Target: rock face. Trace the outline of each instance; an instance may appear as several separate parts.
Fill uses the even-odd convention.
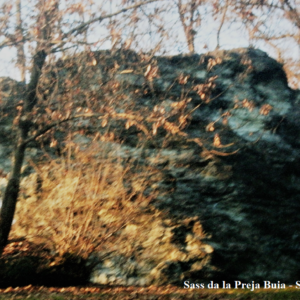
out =
[[[1,116],[0,123],[1,132],[0,139],[0,192],[2,189],[1,176],[3,172],[6,173],[10,170],[11,162],[7,159],[10,155],[12,151],[12,146],[13,146],[11,142],[13,138],[11,127],[13,117],[15,113],[15,107],[18,102],[22,99],[22,94],[24,91],[24,85],[8,77],[0,77],[0,112]]]
[[[22,94],[24,91],[24,84],[23,84],[12,79],[8,77],[0,77],[0,109],[3,110],[12,110],[12,109],[22,98]]]
[[[299,279],[300,247],[300,218],[297,213],[300,207],[300,139],[300,92],[289,89],[286,76],[280,64],[258,49],[237,49],[229,51],[217,51],[204,55],[144,58],[130,51],[113,54],[107,51],[95,52],[92,57],[97,63],[83,66],[94,70],[84,91],[99,99],[107,97],[106,85],[114,81],[116,88],[113,105],[117,112],[122,113],[125,106],[132,105],[132,111],[140,111],[142,116],[146,111],[174,112],[168,120],[172,121],[180,112],[180,106],[183,102],[187,113],[186,126],[182,131],[185,135],[171,135],[170,139],[165,139],[162,128],[157,128],[157,133],[140,148],[138,137],[142,130],[131,127],[128,131],[118,123],[111,122],[111,127],[121,143],[111,142],[103,145],[109,155],[125,161],[135,159],[136,177],[124,178],[124,185],[130,190],[139,192],[137,182],[144,181],[148,185],[142,192],[147,196],[152,196],[151,206],[163,214],[143,220],[143,212],[137,220],[128,223],[118,234],[136,249],[129,258],[124,251],[124,244],[116,245],[112,253],[108,251],[94,253],[87,262],[95,266],[90,281],[97,283],[126,284],[136,284],[140,285],[174,283],[182,285],[184,280],[201,282],[210,280],[230,282],[236,280],[247,282],[268,280],[288,283]],[[71,68],[61,68],[59,77],[64,78],[73,72],[74,81],[83,82],[87,73],[83,70],[75,70]],[[86,143],[88,137],[78,136],[78,143]],[[60,94],[66,93],[61,85]],[[117,66],[118,72],[110,72]]]

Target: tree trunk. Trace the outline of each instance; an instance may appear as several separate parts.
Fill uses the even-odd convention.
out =
[[[189,50],[190,55],[191,54],[194,54],[195,53],[194,40],[194,33],[192,29],[187,33],[186,32],[186,37]]]
[[[26,145],[21,143],[22,144],[18,145],[15,153],[15,158],[13,172],[8,182],[5,192],[2,204],[0,216],[0,254],[2,254],[3,250],[7,243],[12,224],[19,192],[21,170],[24,158],[26,147]]]
[[[26,68],[26,61],[24,47],[24,42],[20,42],[22,43],[17,44],[17,64],[21,74],[21,80],[24,84],[25,82]],[[21,0],[17,0],[16,3],[16,21],[17,25],[16,30],[16,36],[21,39],[23,38],[23,27],[22,23],[21,6]]]
[[[46,57],[46,54],[44,50],[39,50],[34,57],[30,81],[27,87],[25,95],[24,107],[22,115],[19,122],[19,136],[14,155],[13,169],[5,191],[0,214],[0,255],[1,255],[7,243],[13,219],[15,213],[16,205],[19,193],[21,170],[26,152],[28,134],[31,128],[32,124],[30,120],[30,113],[37,102],[37,98],[36,91],[38,83]]]

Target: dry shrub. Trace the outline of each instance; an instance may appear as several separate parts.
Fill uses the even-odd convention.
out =
[[[128,177],[128,173],[133,172],[129,167],[123,166],[121,160],[110,157],[108,153],[95,144],[83,150],[73,144],[66,148],[64,158],[53,160],[46,164],[35,166],[37,174],[32,174],[23,181],[20,199],[18,203],[12,233],[13,236],[24,236],[28,239],[38,243],[43,242],[55,252],[61,255],[67,252],[76,253],[84,257],[97,248],[99,249],[109,238],[112,247],[118,237],[118,232],[140,213],[140,209],[148,205],[150,198],[146,198],[141,191],[145,188],[146,183],[141,180],[138,194],[125,188],[124,182],[124,176]],[[36,176],[42,179],[42,188],[36,192]]]
[[[159,209],[155,207],[159,197],[165,197],[174,191],[168,187],[164,190],[165,171],[143,163],[142,152],[125,146],[117,148],[119,144],[95,142],[89,147],[80,150],[75,144],[69,144],[62,158],[35,166],[37,172],[23,181],[20,199],[17,206],[16,219],[12,232],[13,237],[23,237],[36,244],[44,244],[52,250],[50,254],[54,257],[54,261],[49,263],[50,267],[57,265],[70,254],[74,257],[88,258],[88,268],[98,267],[92,272],[91,277],[95,282],[125,284],[132,282],[143,285],[148,284],[170,282],[171,278],[181,278],[181,267],[175,275],[171,266],[183,266],[192,273],[210,266],[212,247],[203,243],[204,233],[199,218],[171,218],[167,210]],[[35,183],[37,175],[42,178],[42,189],[37,192]],[[151,160],[159,160],[159,155]]]

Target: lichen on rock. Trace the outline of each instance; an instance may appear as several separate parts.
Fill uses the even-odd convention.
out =
[[[104,108],[111,107],[117,116],[133,115],[141,117],[139,122],[129,123],[120,118],[112,118],[100,124],[85,119],[74,122],[76,133],[72,142],[85,152],[96,133],[103,139],[95,142],[101,150],[101,154],[120,164],[120,168],[134,170],[122,175],[122,187],[131,195],[141,195],[152,201],[138,203],[134,219],[129,221],[115,233],[116,242],[113,249],[103,248],[92,253],[87,262],[94,267],[91,277],[91,282],[104,284],[141,285],[174,283],[180,285],[185,280],[225,280],[229,282],[238,279],[247,282],[268,280],[292,282],[299,276],[300,219],[295,212],[299,207],[300,158],[299,145],[299,92],[289,88],[282,65],[258,49],[239,49],[217,51],[201,55],[164,57],[149,57],[129,51],[114,53],[107,51],[94,52],[93,57],[98,64],[89,64],[90,55],[82,53],[75,58],[83,61],[81,69],[72,63],[72,56],[57,63],[56,90],[41,87],[40,93],[46,98],[53,92],[58,93],[51,105],[57,105],[72,92],[73,101],[86,109],[92,105],[89,100]],[[124,219],[124,215],[116,214],[104,203],[98,215],[106,225]],[[152,115],[168,115],[164,123],[144,126],[141,121]],[[108,141],[104,138],[108,136],[108,128],[115,136]],[[75,84],[67,86],[63,84],[66,79]],[[134,196],[127,205],[135,204]],[[89,134],[81,133],[83,127]]]

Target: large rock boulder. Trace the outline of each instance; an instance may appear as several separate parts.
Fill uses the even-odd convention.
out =
[[[177,220],[183,224],[162,225],[160,238],[151,231],[145,233],[151,243],[140,250],[137,260],[147,261],[144,252],[154,261],[153,265],[145,263],[144,277],[149,279],[149,274],[158,273],[157,282],[181,282],[185,279],[201,281],[210,279],[231,281],[239,279],[246,282],[268,280],[292,282],[299,276],[299,256],[300,237],[297,233],[300,228],[300,219],[297,213],[300,205],[299,191],[300,187],[299,116],[299,92],[291,90],[288,86],[287,79],[281,65],[262,51],[254,49],[238,49],[230,51],[218,51],[199,56],[157,57],[153,59],[159,71],[159,77],[153,79],[151,87],[142,74],[123,74],[114,76],[129,96],[136,89],[143,89],[146,96],[139,100],[138,106],[156,106],[167,110],[184,98],[190,98],[189,107],[192,112],[191,120],[185,131],[192,140],[198,139],[203,145],[178,139],[162,147],[162,143],[143,150],[142,155],[134,147],[135,134],[122,131],[123,145],[112,145],[111,152],[124,158],[139,156],[139,165],[150,166],[159,172],[160,176],[146,177],[149,186],[148,193],[157,195],[151,204],[167,213],[169,220]],[[117,256],[108,262],[99,263],[98,273],[101,277],[93,276],[93,282],[110,282],[109,278],[122,277],[126,264]],[[178,250],[178,255],[168,255],[157,258],[154,253],[171,246]],[[135,66],[125,66],[120,63],[121,68],[134,70]],[[169,246],[158,240],[165,240],[170,237]],[[149,253],[150,244],[157,246]],[[202,94],[206,88],[210,98]],[[161,226],[153,224],[154,229],[158,230]],[[139,272],[144,268],[138,264]],[[127,183],[138,179],[131,178]]]
[[[110,52],[102,51],[77,56],[75,61],[82,60],[81,65],[71,63],[74,58],[58,61],[53,88],[40,87],[40,94],[46,98],[53,93],[58,93],[59,97],[53,98],[51,105],[72,93],[72,100],[88,108],[96,101],[105,108],[111,106],[118,114],[138,115],[145,118],[154,112],[163,116],[168,115],[167,122],[156,128],[147,128],[138,123],[126,130],[124,120],[108,120],[108,125],[115,135],[115,142],[99,142],[100,146],[107,155],[122,161],[124,165],[129,162],[135,170],[135,176],[124,176],[124,185],[131,195],[142,193],[151,200],[146,207],[142,206],[139,215],[117,231],[118,239],[112,251],[108,249],[92,253],[87,264],[94,267],[91,277],[92,282],[109,284],[139,285],[172,283],[181,284],[186,280],[201,282],[210,280],[221,281],[241,280],[247,282],[268,280],[292,282],[299,277],[300,219],[297,212],[300,207],[300,171],[299,131],[300,93],[289,88],[286,76],[281,65],[262,51],[248,48],[213,52],[203,55],[163,57],[150,57],[127,51]],[[106,134],[106,129],[84,119],[75,124],[76,130],[81,127],[90,133]],[[79,131],[74,141],[84,147],[92,138],[85,136]],[[104,208],[98,214],[104,218],[108,213]],[[142,136],[151,131],[155,134],[142,140]],[[140,191],[140,182],[146,183],[146,187]],[[177,122],[179,116],[184,116],[181,124]],[[72,82],[66,87],[63,83]]]

